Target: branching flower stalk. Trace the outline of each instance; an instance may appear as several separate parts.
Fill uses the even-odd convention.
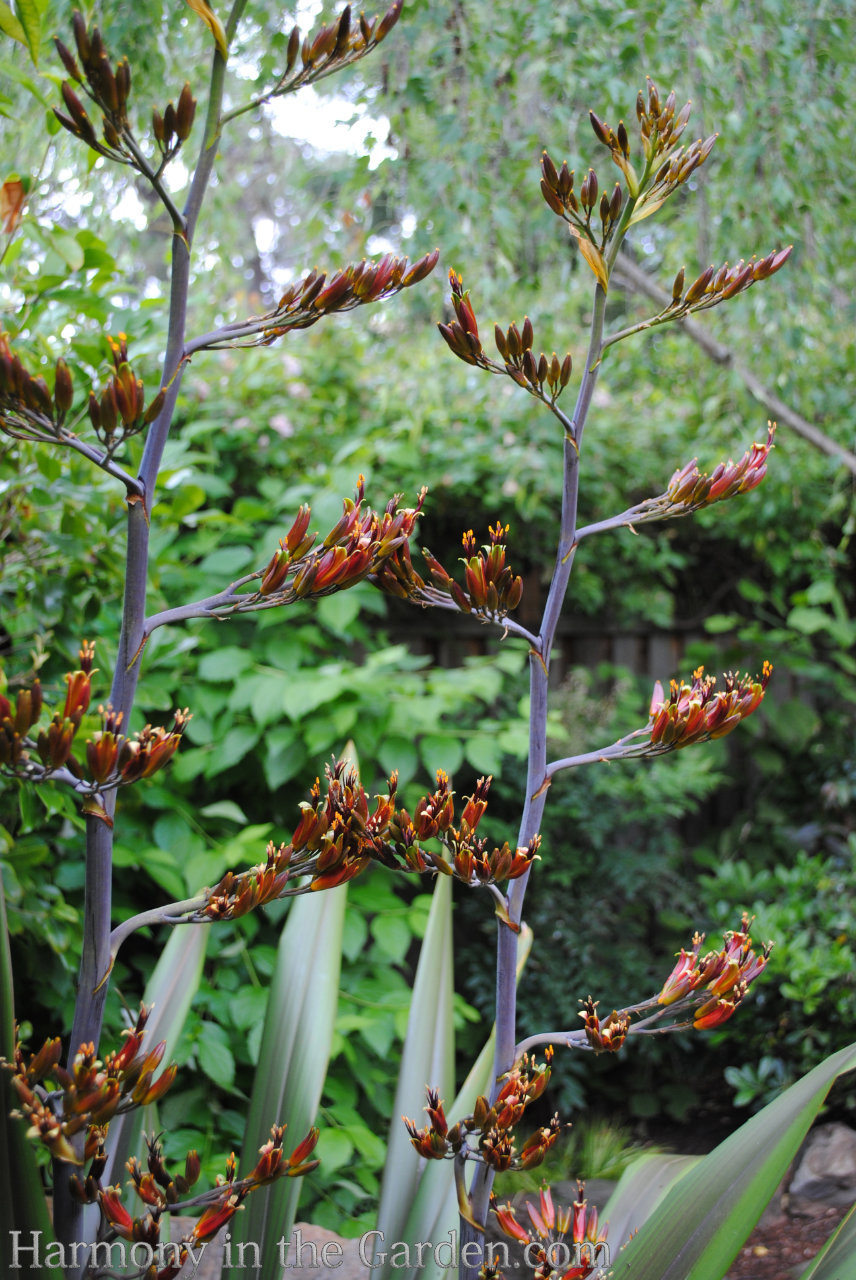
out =
[[[149,575],[149,526],[164,449],[170,431],[185,364],[195,351],[241,345],[255,333],[264,344],[332,313],[385,298],[424,279],[438,261],[436,252],[411,265],[390,255],[377,264],[360,264],[328,276],[316,271],[285,295],[273,314],[193,339],[186,335],[192,246],[224,124],[223,99],[229,47],[247,3],[235,0],[224,24],[202,0],[190,4],[209,28],[215,44],[202,137],[184,210],[178,210],[162,180],[164,170],[190,136],[197,105],[187,84],[164,111],[152,110],[152,146],[147,150],[133,131],[128,110],[132,72],[126,58],[112,64],[99,31],[76,12],[72,21],[76,53],[58,39],[57,50],[69,79],[62,84],[63,109],[54,113],[62,126],[99,155],[133,169],[150,185],[168,213],[173,227],[168,328],[159,391],[146,407],[141,383],[131,371],[125,337],[113,343],[114,375],[100,397],[90,392],[88,413],[98,444],[82,440],[68,420],[74,392],[65,361],[58,361],[53,395],[41,376],[32,377],[0,335],[0,427],[7,435],[73,448],[124,485],[128,504],[123,607],[116,665],[99,735],[87,745],[87,768],[83,771],[70,751],[85,707],[81,701],[57,714],[48,729],[31,738],[41,710],[40,694],[0,708],[0,768],[34,782],[46,778],[70,785],[82,799],[86,820],[85,904],[79,989],[69,1048],[68,1071],[79,1055],[78,1046],[98,1046],[112,960],[112,828],[118,786],[145,776],[173,753],[189,714],[180,712],[171,735],[148,729],[134,740],[123,735],[134,705],[142,652],[152,625],[194,616],[220,616],[338,589],[373,574],[410,533],[419,508],[399,513],[395,499],[384,515],[360,515],[361,494],[318,554],[293,530],[268,568],[230,587],[216,600],[146,623],[146,598]],[[380,18],[352,21],[350,8],[301,44],[297,27],[289,39],[286,69],[274,87],[228,118],[335,71],[376,48],[398,21],[401,0]],[[82,1205],[71,1193],[64,1167],[72,1152],[81,1160],[87,1130],[77,1125],[54,1156],[54,1224],[59,1242],[83,1240]],[[138,430],[147,432],[138,475],[131,475],[113,456]],[[100,134],[80,95],[101,113]],[[83,674],[88,705],[91,653],[88,649]],[[262,581],[250,598],[238,592],[253,578]],[[83,1273],[72,1267],[71,1280]]]
[[[788,260],[789,248],[736,267],[708,268],[686,288],[683,270],[674,283],[671,304],[650,321],[610,334],[605,332],[606,301],[611,272],[629,227],[653,213],[710,154],[716,136],[683,147],[678,144],[690,118],[689,103],[678,114],[673,92],[663,104],[656,86],[651,81],[636,101],[641,157],[632,161],[629,135],[623,121],[615,131],[591,113],[593,132],[622,173],[625,182],[598,200],[599,180],[591,168],[575,194],[573,175],[564,164],[559,170],[544,152],[541,189],[548,206],[566,223],[596,279],[589,342],[573,414],[568,418],[556,408],[556,397],[568,381],[569,364],[532,356],[533,330],[528,318],[521,329],[496,327],[496,345],[505,367],[484,355],[474,310],[459,275],[452,273],[451,285],[456,324],[440,327],[447,346],[464,361],[508,376],[545,404],[563,423],[563,495],[555,564],[536,644],[530,647],[530,707],[527,788],[517,843],[520,847],[539,835],[550,782],[557,771],[587,763],[647,755],[727,732],[759,704],[770,672],[766,668],[761,682],[727,676],[724,695],[714,694],[714,682],[696,671],[692,686],[674,684],[668,701],[655,689],[649,725],[606,749],[548,763],[546,730],[551,654],[578,546],[583,538],[604,530],[685,514],[711,502],[752,488],[762,479],[774,431],[771,426],[765,447],[755,445],[738,464],[722,464],[710,477],[699,474],[695,461],[675,473],[663,495],[617,516],[579,530],[577,524],[581,446],[595,387],[605,354],[620,341],[651,327],[727,300],[776,272]],[[516,975],[518,941],[529,870],[509,885],[505,913],[498,913],[495,1080],[503,1080],[522,1052],[551,1038],[539,1036],[516,1046]],[[462,1216],[462,1241],[479,1241],[486,1220],[495,1167],[486,1161],[477,1165]],[[622,1034],[599,1047],[616,1049],[625,1037],[627,1012],[612,1015]],[[585,1042],[580,1032],[558,1032],[555,1041],[579,1047]],[[476,1280],[480,1267],[462,1262],[461,1280]],[[591,1005],[585,1035],[597,1035],[597,1018]]]

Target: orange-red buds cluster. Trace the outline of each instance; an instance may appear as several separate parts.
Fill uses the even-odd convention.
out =
[[[529,1136],[518,1154],[513,1134],[527,1107],[543,1094],[551,1074],[552,1048],[545,1051],[545,1062],[539,1066],[525,1055],[507,1075],[493,1103],[483,1096],[478,1097],[472,1114],[449,1126],[442,1103],[436,1090],[428,1087],[426,1113],[430,1123],[421,1129],[409,1117],[402,1117],[412,1145],[419,1154],[427,1159],[452,1158],[465,1149],[469,1156],[500,1172],[510,1169],[528,1169],[538,1166],[562,1130],[557,1117]]]
[[[603,1023],[596,1012],[598,1003],[590,996],[581,1002],[583,1007],[579,1014],[584,1022],[584,1029],[589,1046],[596,1052],[616,1053],[620,1050],[625,1041],[630,1024],[630,1016],[627,1012],[618,1013],[615,1009]]]
[[[68,1070],[59,1065],[61,1048],[59,1039],[48,1040],[41,1050],[26,1059],[20,1045],[16,1045],[14,1063],[4,1063],[12,1072],[12,1082],[22,1112],[29,1122],[28,1136],[41,1142],[55,1158],[79,1165],[98,1149],[96,1130],[108,1123],[113,1116],[160,1099],[172,1084],[177,1069],[172,1065],[154,1079],[164,1053],[165,1041],[146,1054],[142,1047],[148,1012],[142,1005],[135,1027],[124,1033],[127,1041],[121,1050],[106,1055],[103,1063],[97,1059],[93,1045],[81,1045]],[[84,1130],[95,1138],[93,1152],[78,1153],[71,1140]],[[46,1089],[35,1087],[49,1079],[61,1093],[61,1106],[48,1106]]]
[[[565,161],[559,170],[544,150],[541,165],[541,193],[549,208],[568,223],[569,228],[579,241],[583,235],[602,252],[610,240],[618,224],[624,203],[624,198],[620,184],[616,183],[611,192],[603,191],[598,202],[600,188],[596,172],[590,167],[581,183],[578,196],[574,190],[575,172],[569,169]],[[592,229],[592,218],[596,208],[599,215],[601,228],[599,236]],[[590,112],[593,122],[598,118]]]
[[[251,576],[262,579],[258,591],[239,597],[233,611],[243,612],[292,602],[298,599],[323,596],[348,587],[380,572],[385,563],[412,535],[427,492],[422,490],[415,508],[398,507],[401,495],[394,495],[382,513],[364,505],[365,492],[364,479],[360,476],[354,500],[344,499],[343,515],[318,548],[313,550],[317,535],[308,533],[311,511],[307,505],[301,506],[291,529],[266,567]]]
[[[401,12],[403,0],[394,0],[393,4],[382,17],[367,18],[361,11],[355,23],[350,5],[346,6],[337,19],[302,39],[299,27],[295,26],[289,36],[284,69],[269,97],[278,96],[294,90],[349,65],[364,56],[382,42],[396,24]]]
[[[434,250],[412,264],[404,257],[387,254],[377,262],[362,261],[335,272],[329,280],[326,273],[314,270],[286,290],[274,310],[241,326],[239,336],[215,340],[211,345],[244,346],[268,345],[291,330],[309,328],[326,315],[351,310],[358,306],[386,299],[426,278],[435,267],[439,257],[439,250]]]
[[[91,390],[89,396],[88,413],[97,437],[111,451],[121,442],[135,434],[150,424],[162,409],[167,389],[161,388],[146,409],[143,382],[134,373],[128,361],[127,337],[120,333],[118,341],[108,337],[115,372],[98,397]]]
[[[44,376],[33,376],[24,366],[19,356],[12,351],[6,333],[0,333],[0,429],[17,438],[31,438],[39,440],[49,440],[53,438],[71,406],[73,393],[71,376],[64,360],[58,360],[56,365],[54,390],[52,395]]]
[[[726,262],[718,268],[710,265],[686,288],[683,267],[676,275],[672,288],[672,302],[661,315],[665,318],[672,319],[680,318],[690,313],[710,308],[747,290],[759,281],[767,279],[785,265],[793,250],[793,245],[771,252],[759,260],[753,257],[746,263],[742,259],[732,266]]]
[[[749,931],[752,921],[744,912],[739,930],[725,933],[723,948],[700,955],[705,936],[695,933],[690,951],[681,949],[677,963],[658,996],[658,1004],[669,1006],[688,996],[701,998],[693,1016],[693,1026],[700,1030],[714,1028],[730,1018],[745,996],[749,986],[766,967],[773,943],[768,943],[757,953],[753,948]]]
[[[319,1161],[307,1159],[318,1141],[318,1130],[313,1128],[287,1158],[282,1146],[286,1125],[273,1125],[270,1139],[260,1150],[258,1163],[248,1177],[237,1179],[235,1155],[228,1157],[225,1176],[218,1176],[216,1188],[196,1198],[192,1203],[205,1206],[187,1235],[173,1245],[175,1261],[157,1273],[157,1280],[174,1280],[187,1258],[188,1247],[210,1241],[233,1216],[252,1192],[281,1178],[302,1176],[318,1166]],[[146,1172],[133,1157],[127,1165],[136,1194],[153,1211],[134,1218],[121,1202],[119,1187],[97,1188],[90,1200],[98,1199],[105,1224],[124,1240],[146,1240],[155,1250],[159,1242],[161,1214],[177,1203],[199,1179],[200,1162],[196,1151],[188,1152],[184,1174],[173,1177],[164,1163],[160,1142],[154,1137],[147,1139],[148,1155]]]
[[[498,520],[496,526],[489,528],[489,542],[479,549],[471,530],[463,534],[466,592],[427,548],[423,548],[423,555],[432,576],[430,585],[415,571],[408,546],[404,545],[389,558],[377,573],[371,574],[371,581],[386,593],[421,605],[453,604],[462,612],[474,614],[483,621],[501,622],[509,612],[518,606],[522,597],[523,585],[521,577],[514,574],[506,560],[506,538],[509,528]]]
[[[524,875],[537,855],[541,840],[535,836],[526,847],[511,850],[507,843],[490,850],[487,842],[477,837],[477,827],[486,809],[491,778],[480,778],[456,822],[454,798],[446,773],[438,771],[436,791],[418,801],[413,818],[407,809],[397,807],[397,775],[390,776],[388,794],[376,796],[373,809],[355,772],[342,760],[326,770],[326,795],[317,778],[288,845],[268,843],[265,862],[242,873],[228,872],[208,894],[195,919],[232,919],[276,898],[335,887],[359,875],[372,861],[401,872],[432,872],[454,876],[470,886],[488,885]],[[435,852],[426,846],[431,839],[439,842],[444,853]]]
[[[669,697],[663,701],[655,700],[651,707],[650,746],[654,753],[664,750],[678,749],[697,742],[725,736],[761,705],[772,671],[772,665],[765,660],[760,678],[728,672],[723,678],[723,687],[716,691],[716,677],[704,675],[703,666],[694,671],[692,685],[671,680]]]
[[[738,462],[719,463],[710,476],[699,472],[696,458],[675,472],[671,478],[663,499],[654,501],[667,502],[670,507],[680,507],[686,512],[750,491],[759,485],[766,474],[768,459],[777,426],[768,422],[768,435],[766,443],[762,445],[754,443]]]
[[[127,1168],[136,1193],[143,1202],[160,1211],[178,1202],[198,1180],[200,1173],[200,1158],[195,1149],[186,1154],[184,1173],[172,1176],[163,1158],[162,1146],[156,1135],[146,1137],[147,1153],[147,1167],[145,1171],[134,1156],[128,1161]]]
[[[65,676],[67,688],[63,709],[56,711],[47,727],[38,731],[34,740],[31,732],[39,720],[43,703],[41,686],[38,680],[18,694],[14,716],[8,699],[0,694],[0,766],[36,778],[47,777],[64,767],[77,781],[76,790],[90,801],[97,792],[148,778],[167,764],[177,750],[190,716],[187,710],[177,710],[171,730],[147,725],[131,739],[120,733],[122,716],[110,707],[99,707],[102,728],[86,741],[85,769],[72,753],[75,738],[90,702],[95,644],[84,640],[79,655],[79,668]],[[104,817],[104,812],[97,805],[86,810]],[[32,761],[33,750],[37,754],[41,768]]]
[[[29,731],[40,717],[42,704],[42,692],[40,683],[37,678],[30,688],[22,689],[17,694],[14,712],[8,698],[0,693],[0,767],[6,766],[13,769],[27,759],[26,747]]]
[[[571,377],[572,361],[569,352],[561,361],[554,351],[550,358],[543,352],[536,358],[533,351],[534,333],[531,321],[526,317],[521,328],[513,323],[506,331],[496,324],[494,331],[495,344],[503,362],[499,363],[488,357],[484,351],[475,314],[469,293],[464,291],[461,275],[453,270],[450,274],[451,300],[456,319],[450,324],[438,323],[439,331],[452,352],[462,360],[492,373],[509,376],[515,383],[553,409],[558,399]]]
[[[599,1225],[597,1207],[589,1208],[584,1194],[585,1184],[578,1181],[578,1198],[571,1207],[554,1206],[550,1189],[541,1189],[538,1206],[527,1201],[526,1208],[532,1228],[527,1228],[517,1218],[512,1204],[499,1205],[493,1196],[491,1202],[498,1226],[507,1237],[529,1247],[537,1265],[534,1275],[540,1280],[549,1276],[561,1276],[563,1280],[584,1280],[607,1262],[606,1249],[607,1227]]]
[[[76,438],[64,425],[73,404],[74,390],[72,374],[62,357],[56,363],[53,393],[42,375],[32,376],[11,349],[6,335],[0,332],[0,429],[13,437],[45,442],[68,443]],[[128,362],[127,339],[122,333],[117,342],[108,336],[115,373],[98,396],[90,389],[88,411],[96,435],[111,456],[119,444],[151,423],[163,407],[166,392],[162,387],[146,408],[143,381],[137,378]]]

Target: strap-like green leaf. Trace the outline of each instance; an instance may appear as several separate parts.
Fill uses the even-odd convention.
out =
[[[610,1233],[612,1259],[608,1277],[623,1280],[720,1280],[724,1276],[780,1182],[837,1077],[856,1068],[856,1044],[834,1054],[739,1129],[681,1178],[623,1251],[617,1252],[621,1242]]]
[[[802,1274],[799,1280],[856,1280],[856,1204],[848,1212],[831,1235],[822,1249]]]
[[[420,1183],[439,1162],[430,1162],[425,1168],[413,1149],[400,1117],[407,1115],[421,1122],[426,1084],[437,1088],[444,1100],[448,1100],[454,1087],[454,1060],[452,912],[452,877],[439,876],[435,884],[427,928],[420,951],[387,1148],[387,1153],[378,1214],[378,1228],[384,1241],[406,1241],[405,1225],[416,1198]],[[385,1261],[374,1273],[381,1280],[393,1274],[388,1248]],[[451,1173],[451,1163],[443,1161],[439,1166],[446,1179]]]
[[[241,1175],[251,1171],[274,1123],[288,1124],[285,1147],[288,1152],[302,1140],[315,1120],[326,1074],[336,1017],[347,884],[334,889],[296,897],[291,904],[281,938],[268,1001],[265,1027],[255,1076],[240,1167]],[[290,1238],[300,1187],[300,1179],[284,1179],[251,1195],[230,1224],[234,1259],[241,1256],[236,1246],[243,1242],[258,1244],[262,1270],[252,1280],[281,1280],[277,1241]],[[247,1280],[247,1267],[236,1266],[227,1272],[231,1280]]]

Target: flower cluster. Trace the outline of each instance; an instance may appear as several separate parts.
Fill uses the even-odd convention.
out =
[[[388,254],[376,262],[363,261],[336,271],[328,280],[327,273],[314,270],[288,287],[272,311],[226,326],[198,340],[196,348],[215,349],[269,345],[292,330],[309,328],[327,315],[347,311],[362,305],[384,300],[425,279],[435,267],[439,257],[439,250],[435,250],[411,264],[407,258]]]
[[[569,353],[560,361],[555,351],[549,359],[543,351],[536,359],[533,352],[534,332],[531,321],[526,317],[521,328],[513,324],[505,331],[495,324],[494,339],[503,364],[488,357],[484,350],[479,333],[477,320],[468,292],[464,291],[461,275],[453,270],[449,274],[452,305],[456,319],[450,324],[438,323],[439,331],[452,352],[466,363],[475,365],[489,372],[510,377],[513,381],[549,407],[565,421],[556,408],[556,402],[571,378],[572,361]]]
[[[728,672],[723,678],[723,688],[716,691],[716,676],[704,676],[704,667],[694,670],[692,685],[671,680],[669,697],[661,701],[655,695],[663,692],[658,686],[652,703],[648,754],[657,754],[662,751],[681,748],[694,743],[725,736],[761,705],[773,666],[765,660],[760,678]]]
[[[422,553],[430,570],[431,584],[426,583],[413,567],[409,548],[406,543],[388,559],[379,572],[371,576],[371,581],[386,593],[418,604],[451,607],[472,614],[484,622],[502,623],[509,612],[519,605],[523,591],[522,579],[512,571],[506,560],[508,525],[503,526],[498,519],[496,525],[489,528],[489,542],[479,548],[471,530],[463,534],[466,592],[426,547]]]
[[[373,811],[356,773],[342,760],[327,768],[325,795],[317,778],[309,801],[302,804],[302,816],[288,844],[268,845],[265,862],[242,873],[228,872],[207,895],[194,920],[233,919],[277,898],[331,888],[351,880],[374,861],[396,871],[449,874],[473,887],[522,876],[530,867],[541,845],[537,836],[525,848],[511,849],[507,843],[492,849],[475,833],[486,808],[491,778],[480,778],[456,821],[454,798],[447,774],[438,771],[436,791],[418,801],[413,818],[407,809],[397,807],[397,777],[392,774],[388,794],[376,796]],[[429,850],[426,841],[438,841],[444,853]]]
[[[616,229],[623,205],[623,197],[620,184],[616,183],[611,193],[603,192],[598,203],[599,184],[596,171],[590,167],[581,183],[579,193],[575,192],[575,172],[569,169],[565,161],[558,170],[546,151],[542,155],[541,191],[545,201],[553,212],[567,222],[572,233],[581,244],[587,241],[598,248],[601,254]],[[597,206],[602,231],[599,236],[592,230],[592,217]],[[591,112],[593,124],[597,118]],[[624,130],[621,124],[618,131]]]
[[[507,1237],[527,1246],[527,1259],[536,1262],[535,1280],[582,1280],[597,1270],[609,1258],[604,1258],[607,1229],[599,1226],[597,1207],[588,1208],[584,1194],[585,1184],[578,1181],[578,1198],[571,1207],[565,1208],[554,1206],[550,1189],[541,1189],[538,1207],[528,1201],[526,1207],[531,1225],[528,1229],[519,1221],[511,1204],[499,1206],[492,1196],[492,1207],[499,1227]]]
[[[53,393],[42,375],[31,375],[18,356],[12,352],[6,334],[0,334],[0,429],[12,437],[48,443],[74,444],[78,437],[65,426],[74,398],[73,380],[66,361],[58,358],[55,368]],[[108,459],[123,441],[148,426],[159,413],[165,399],[165,390],[161,388],[146,408],[143,381],[136,377],[128,361],[127,338],[121,333],[118,342],[107,336],[115,372],[98,398],[90,390],[88,411],[96,436],[105,447]]]
[[[659,1004],[667,1007],[692,996],[701,1001],[693,1015],[693,1026],[698,1029],[709,1029],[718,1026],[730,1018],[745,996],[749,986],[765,969],[773,943],[767,943],[759,954],[753,948],[750,934],[751,920],[744,912],[740,929],[725,933],[723,948],[700,955],[705,936],[695,933],[691,950],[681,950],[677,963],[657,999]]]
[[[584,1006],[578,1015],[584,1020],[584,1030],[588,1044],[597,1053],[603,1052],[614,1053],[618,1052],[624,1043],[630,1026],[631,1016],[625,1011],[619,1012],[614,1010],[603,1023],[596,1012],[598,1003],[590,996],[581,1002]]]
[[[363,57],[382,42],[398,21],[404,0],[396,0],[383,17],[368,18],[361,12],[355,24],[349,4],[336,20],[301,40],[301,33],[298,26],[293,27],[288,40],[285,67],[273,88],[262,96],[263,101],[295,90],[333,73]]]
[[[559,1135],[561,1126],[556,1115],[547,1126],[540,1127],[526,1139],[518,1153],[513,1132],[530,1104],[542,1095],[551,1075],[552,1048],[545,1050],[545,1062],[539,1066],[525,1054],[506,1076],[492,1105],[484,1095],[478,1097],[472,1114],[449,1126],[442,1103],[436,1090],[428,1088],[426,1112],[430,1124],[420,1129],[412,1119],[402,1117],[415,1150],[426,1159],[465,1158],[477,1160],[497,1172],[513,1169],[529,1169],[539,1166]]]
[[[115,372],[104,388],[99,399],[90,390],[88,412],[97,437],[110,454],[122,442],[148,426],[159,413],[165,400],[166,390],[161,388],[146,409],[144,401],[144,388],[142,380],[136,377],[128,361],[127,336],[121,332],[118,341],[108,337]]]
[[[148,176],[152,176],[131,132],[127,110],[131,84],[131,72],[127,57],[112,66],[98,27],[89,28],[80,12],[75,11],[72,20],[77,56],[60,40],[55,39],[56,49],[67,73],[102,114],[100,140],[93,122],[78,95],[67,81],[62,82],[61,91],[67,115],[55,108],[53,113],[63,127],[98,153],[118,163],[129,165]],[[161,160],[156,177],[190,135],[197,105],[188,84],[184,84],[176,107],[170,101],[162,114],[155,108],[152,118],[152,132]]]
[[[148,1053],[142,1047],[149,1011],[142,1005],[134,1028],[124,1032],[125,1042],[120,1050],[110,1052],[100,1062],[92,1044],[81,1045],[68,1070],[60,1066],[61,1044],[59,1038],[48,1039],[38,1052],[25,1057],[20,1045],[16,1044],[13,1063],[3,1063],[12,1073],[12,1085],[29,1125],[27,1136],[42,1143],[55,1159],[79,1165],[97,1154],[103,1128],[114,1116],[159,1100],[173,1083],[177,1068],[170,1065],[154,1080],[166,1047],[163,1041]],[[77,1153],[71,1139],[86,1130],[84,1155]],[[59,1106],[42,1082],[52,1081],[61,1095]]]
[[[290,530],[267,565],[242,582],[262,579],[257,590],[237,598],[229,611],[242,612],[292,603],[296,600],[323,596],[348,587],[380,571],[385,563],[411,536],[422,509],[426,490],[422,490],[414,508],[399,507],[401,494],[394,495],[382,513],[365,506],[365,481],[360,475],[354,499],[344,499],[342,516],[320,545],[315,549],[316,535],[307,533],[312,509],[303,504]]]
[[[17,694],[14,715],[8,698],[0,694],[0,769],[37,780],[47,779],[62,770],[78,792],[91,800],[102,791],[130,784],[149,777],[167,764],[177,750],[190,716],[187,710],[175,712],[171,730],[147,725],[130,739],[121,733],[122,714],[99,706],[102,728],[86,741],[85,769],[72,753],[74,741],[90,702],[95,643],[84,641],[79,653],[79,669],[66,674],[67,691],[63,708],[55,712],[46,728],[39,730],[34,740],[31,734],[42,713],[42,690],[38,679]],[[87,810],[107,819],[102,808],[94,804]],[[31,758],[35,751],[41,764]]]
[[[318,1140],[318,1130],[313,1128],[289,1156],[284,1155],[283,1144],[286,1126],[274,1125],[271,1130],[271,1139],[260,1149],[257,1164],[247,1177],[237,1178],[234,1154],[227,1159],[225,1176],[218,1176],[215,1188],[184,1203],[179,1202],[199,1177],[199,1157],[193,1150],[186,1157],[184,1175],[172,1176],[164,1162],[160,1142],[154,1137],[148,1139],[147,1172],[133,1157],[127,1165],[135,1192],[148,1208],[141,1216],[134,1217],[121,1202],[121,1187],[98,1188],[95,1198],[100,1206],[105,1227],[113,1236],[132,1241],[145,1241],[156,1251],[160,1240],[160,1219],[163,1212],[182,1212],[191,1206],[204,1208],[187,1236],[169,1246],[174,1261],[157,1273],[157,1280],[171,1280],[178,1275],[188,1256],[188,1248],[210,1241],[233,1216],[252,1192],[283,1177],[299,1177],[315,1169],[320,1162],[308,1159]]]

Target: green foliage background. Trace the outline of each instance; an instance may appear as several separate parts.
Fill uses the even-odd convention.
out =
[[[693,129],[723,134],[698,181],[633,238],[635,258],[667,288],[674,274],[795,243],[787,270],[703,321],[764,383],[842,445],[854,450],[854,160],[848,132],[856,97],[852,6],[830,3],[807,12],[785,1],[504,6],[413,1],[382,55],[329,87],[369,114],[394,154],[380,164],[285,138],[271,116],[238,119],[222,147],[192,290],[192,329],[264,306],[288,274],[398,248],[416,257],[439,244],[442,266],[424,286],[376,310],[323,324],[270,350],[198,356],[187,375],[156,509],[151,610],[201,596],[269,558],[302,501],[313,503],[313,529],[333,520],[361,472],[374,503],[430,485],[423,541],[448,564],[457,556],[462,522],[482,533],[496,516],[509,523],[512,564],[525,575],[529,617],[548,580],[560,485],[556,423],[511,388],[453,361],[433,327],[444,314],[444,269],[461,270],[483,322],[533,319],[537,344],[583,359],[591,279],[537,191],[540,150],[612,182],[585,115],[629,119],[645,75],[695,102]],[[761,996],[713,1046],[697,1037],[633,1053],[628,1067],[560,1061],[556,1089],[564,1105],[627,1103],[631,1116],[686,1115],[728,1066],[740,1100],[749,1102],[850,1039],[854,788],[854,476],[784,427],[761,490],[689,521],[593,540],[579,552],[571,609],[606,630],[687,636],[681,669],[777,666],[766,709],[732,741],[657,764],[578,772],[554,788],[529,911],[537,946],[523,985],[524,1031],[575,1023],[576,1000],[591,991],[604,1007],[647,995],[693,927],[729,926],[744,905],[780,944]],[[514,839],[523,774],[525,654],[511,641],[495,644],[475,627],[462,666],[432,666],[444,636],[432,616],[393,609],[364,587],[306,610],[158,632],[149,646],[140,693],[141,715],[159,721],[187,703],[195,715],[171,775],[122,797],[115,910],[182,895],[259,856],[267,839],[288,837],[298,802],[325,761],[354,736],[369,785],[396,767],[413,799],[442,765],[464,795],[478,773],[495,774],[490,834]],[[105,375],[105,333],[128,332],[133,363],[153,389],[165,320],[162,275],[169,237],[154,205],[57,131],[49,112],[56,66],[48,46],[29,72],[5,41],[0,59],[5,171],[32,179],[29,214],[3,259],[2,326],[49,366],[62,350],[81,385]],[[11,681],[37,668],[55,693],[82,636],[96,638],[106,692],[118,619],[123,512],[119,493],[78,459],[0,444],[2,658]],[[322,1170],[310,1182],[317,1221],[369,1223],[425,897],[375,876],[353,885]],[[657,491],[693,453],[704,468],[764,437],[766,414],[733,370],[718,368],[676,328],[636,337],[608,354],[585,447],[582,519],[603,517]],[[60,791],[4,789],[0,838],[18,985],[19,1012],[37,1039],[70,1020],[82,882],[76,812]],[[224,1146],[237,1143],[281,911],[221,929],[180,1053],[188,1070],[160,1117],[192,1131],[215,1172]],[[187,12],[149,0],[100,12],[109,47],[134,65],[134,101],[162,106],[189,76],[199,90],[205,29]],[[559,689],[551,728],[559,753],[596,746],[640,722],[651,689],[595,666]],[[485,901],[464,895],[458,904],[461,1022],[492,1005],[493,924]],[[256,4],[239,33],[234,101],[281,56],[292,21],[272,5]],[[155,951],[147,937],[123,953],[110,1017],[137,1000]],[[614,289],[610,322],[643,318],[647,304]],[[70,5],[44,6],[41,29],[67,33]]]

